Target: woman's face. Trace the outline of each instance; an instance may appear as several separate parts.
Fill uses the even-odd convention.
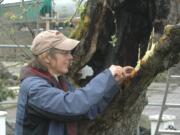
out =
[[[72,60],[73,60],[73,56],[72,56],[70,51],[58,50],[58,49],[54,52],[53,57],[52,55],[49,59],[49,68],[50,72],[52,72],[54,74],[63,75],[69,72],[68,71],[68,70]]]

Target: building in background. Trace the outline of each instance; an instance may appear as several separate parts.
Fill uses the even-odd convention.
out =
[[[14,24],[19,27],[20,30],[23,26],[24,28],[24,24],[28,24],[30,26],[35,29],[37,27],[37,23],[40,28],[45,28],[44,24],[45,26],[46,21],[49,21],[51,23],[51,27],[58,26],[62,26],[62,23],[67,20],[74,16],[73,21],[73,22],[77,22],[75,21],[79,20],[79,14],[74,15],[76,11],[78,4],[79,1],[71,0],[24,0],[24,2],[21,1],[23,0],[4,0],[0,6],[0,17],[3,18],[1,17],[9,18],[12,22]]]

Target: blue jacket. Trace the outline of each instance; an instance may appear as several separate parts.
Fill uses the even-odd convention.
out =
[[[90,119],[94,119],[97,115],[101,113],[112,99],[115,94],[117,93],[120,88],[108,68],[106,70],[101,73],[91,80],[86,86],[81,88],[75,89],[67,82],[68,86],[68,92],[64,92],[64,91],[52,86],[48,81],[40,77],[36,76],[31,76],[26,78],[21,82],[18,103],[17,107],[16,120],[15,135],[67,135],[66,127],[66,123],[73,121],[76,121],[87,118]]]

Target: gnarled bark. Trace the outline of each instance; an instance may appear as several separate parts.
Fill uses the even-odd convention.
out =
[[[164,35],[160,39],[158,43],[148,51],[147,51],[145,55],[136,67],[135,71],[132,75],[132,79],[125,83],[125,87],[115,98],[111,104],[106,110],[103,115],[99,116],[95,121],[89,121],[86,123],[81,123],[82,129],[80,134],[85,135],[110,135],[108,134],[117,135],[115,134],[122,135],[132,135],[135,130],[139,120],[140,115],[143,109],[147,102],[145,96],[146,90],[149,85],[157,74],[169,68],[178,62],[180,58],[179,54],[180,52],[180,25],[176,25],[174,26],[166,26]]]
[[[109,1],[99,0],[92,0],[87,2],[87,6],[81,24],[82,28],[78,29],[77,37],[82,39],[79,47],[75,51],[74,53],[76,61],[72,64],[70,76],[77,79],[76,74],[80,68],[86,64],[91,65],[95,73],[95,75],[111,64],[118,64],[122,66],[129,65],[135,66],[137,63],[136,70],[132,76],[132,79],[125,82],[122,91],[118,94],[116,96],[105,112],[94,121],[81,121],[79,125],[81,128],[79,135],[133,135],[138,123],[142,110],[147,103],[146,98],[146,89],[157,74],[169,68],[179,60],[180,44],[180,26],[171,26],[166,28],[165,33],[156,46],[152,46],[150,50],[146,52],[149,38],[156,15],[156,11],[157,3],[153,0],[113,0]],[[117,36],[117,41],[114,48],[109,42],[114,34]],[[141,59],[137,65],[138,57],[138,52]],[[139,53],[139,47],[141,51]]]

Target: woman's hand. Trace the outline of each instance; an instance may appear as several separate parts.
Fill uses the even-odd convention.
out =
[[[115,65],[111,65],[109,69],[117,82],[120,84],[122,83],[124,79],[123,74],[123,68],[120,66]]]
[[[133,67],[129,66],[122,67],[120,66],[115,65],[111,65],[109,69],[117,82],[119,83],[117,84],[122,84],[124,80],[128,80],[126,79],[130,78],[131,74],[134,69]]]
[[[123,67],[123,75],[125,80],[130,78],[131,76],[131,74],[134,69],[134,68],[130,66],[127,66]]]

